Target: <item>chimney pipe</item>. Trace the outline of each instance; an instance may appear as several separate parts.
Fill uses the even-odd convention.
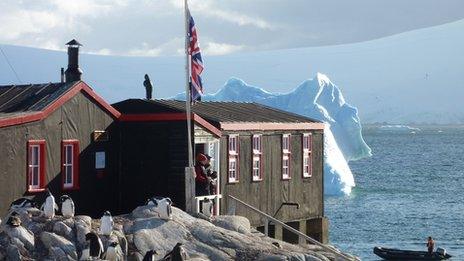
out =
[[[65,68],[61,67],[60,75],[61,79],[61,83],[64,83],[65,79],[64,69]]]
[[[70,82],[77,81],[81,80],[82,71],[79,67],[79,46],[83,46],[81,44],[74,39],[72,40],[66,44],[68,47],[68,67],[65,72],[66,80],[66,82]]]

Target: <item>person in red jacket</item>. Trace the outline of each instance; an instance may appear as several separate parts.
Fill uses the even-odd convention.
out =
[[[196,155],[195,173],[196,175],[195,180],[195,184],[196,196],[199,196],[210,195],[209,186],[210,182],[210,178],[207,175],[207,173],[205,167],[208,161],[208,159],[204,154],[200,153]]]

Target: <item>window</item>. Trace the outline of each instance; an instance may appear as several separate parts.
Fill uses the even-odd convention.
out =
[[[263,179],[262,171],[261,166],[262,149],[261,140],[262,135],[253,135],[252,138],[252,180],[255,181],[259,181]]]
[[[27,172],[27,192],[36,192],[43,191],[45,187],[45,140],[30,140],[27,144],[28,149]]]
[[[290,151],[290,134],[283,134],[282,137],[282,179],[289,179],[291,178],[290,173],[290,160],[291,156]]]
[[[239,139],[238,135],[229,135],[228,140],[228,182],[231,183],[238,182],[239,180],[239,170],[238,166],[239,162]]]
[[[303,164],[303,178],[308,178],[312,176],[312,165],[311,156],[312,142],[312,138],[311,134],[303,134],[302,144]]]
[[[63,140],[62,143],[62,163],[61,161],[62,171],[63,189],[78,189],[79,169],[79,142],[76,140]]]

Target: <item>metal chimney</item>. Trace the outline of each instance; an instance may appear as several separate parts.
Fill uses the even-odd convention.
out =
[[[83,46],[81,44],[74,39],[72,40],[66,44],[68,47],[68,67],[65,72],[66,80],[66,82],[70,82],[77,81],[81,80],[82,71],[79,67],[79,46]]]

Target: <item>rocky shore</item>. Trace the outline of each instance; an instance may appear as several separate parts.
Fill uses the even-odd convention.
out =
[[[110,236],[100,235],[105,251],[112,242],[117,242],[122,251],[124,260],[142,260],[147,251],[154,250],[155,260],[162,260],[165,255],[170,252],[177,243],[181,243],[188,260],[312,260],[316,261],[339,260],[334,254],[324,251],[321,247],[313,245],[297,246],[267,237],[260,233],[250,228],[250,223],[246,218],[238,216],[218,216],[211,219],[203,217],[194,217],[173,206],[171,219],[167,220],[160,219],[150,206],[142,206],[135,209],[132,213],[113,217],[114,221],[113,231]],[[16,209],[21,225],[17,226],[7,225],[5,219],[0,228],[0,260],[76,260],[81,258],[83,250],[87,247],[86,234],[92,231],[99,232],[100,220],[81,215],[66,219],[58,215],[51,219],[44,217],[43,212],[35,208]]]

